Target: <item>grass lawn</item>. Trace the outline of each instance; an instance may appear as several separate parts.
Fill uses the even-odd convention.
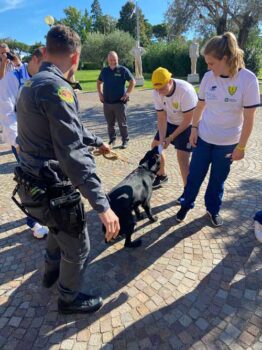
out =
[[[76,73],[76,80],[79,81],[82,87],[83,91],[90,92],[95,92],[96,90],[96,82],[100,72],[100,70],[81,70]],[[135,89],[139,90],[148,89],[152,89],[151,78],[151,74],[149,73],[144,73],[145,82],[143,87],[136,87]],[[259,78],[262,79],[262,69],[261,67],[259,74]],[[260,84],[260,92],[262,95],[262,84]],[[179,77],[179,79],[183,79],[186,80],[186,77]],[[198,92],[198,87],[196,87],[196,92]]]
[[[98,77],[100,73],[100,70],[81,70],[76,73],[76,80],[79,81],[82,87],[83,91],[90,92],[95,92],[96,90],[96,82]],[[152,89],[152,85],[150,80],[151,76],[151,74],[146,73],[144,74],[145,82],[143,87],[136,87],[136,89]]]

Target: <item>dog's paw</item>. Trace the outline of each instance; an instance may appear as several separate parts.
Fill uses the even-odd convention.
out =
[[[141,246],[142,244],[142,239],[138,239],[132,242],[125,242],[125,248],[136,248]]]
[[[150,222],[157,222],[158,220],[158,216],[153,216],[149,218],[150,220]]]

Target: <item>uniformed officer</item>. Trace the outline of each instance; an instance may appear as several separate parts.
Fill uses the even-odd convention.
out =
[[[18,185],[18,192],[23,206],[31,215],[49,227],[50,233],[47,240],[45,272],[43,282],[44,287],[50,287],[58,280],[59,297],[58,302],[58,310],[62,313],[92,312],[100,308],[102,304],[102,298],[98,296],[90,296],[80,292],[80,286],[85,264],[90,248],[85,216],[77,188],[97,212],[106,229],[106,239],[109,241],[117,236],[120,228],[118,218],[110,208],[107,198],[101,189],[101,182],[97,175],[94,159],[88,151],[88,145],[99,147],[101,152],[109,152],[109,147],[103,141],[84,128],[78,117],[78,100],[69,82],[78,67],[81,48],[81,43],[78,35],[68,27],[62,25],[58,25],[51,28],[47,35],[45,61],[42,65],[38,74],[25,83],[17,103],[17,116],[21,166],[15,172]]]

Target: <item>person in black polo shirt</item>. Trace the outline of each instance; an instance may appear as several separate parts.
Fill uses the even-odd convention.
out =
[[[129,96],[133,89],[136,83],[134,78],[130,71],[125,67],[118,64],[118,56],[116,52],[110,51],[107,58],[108,62],[108,67],[104,67],[101,71],[97,81],[97,89],[100,101],[103,103],[104,113],[108,125],[109,143],[112,147],[115,143],[116,137],[115,122],[117,119],[122,140],[122,144],[121,148],[127,148],[128,142],[129,141],[127,124],[126,113],[126,104],[129,99]],[[126,91],[125,84],[127,80],[129,84]]]

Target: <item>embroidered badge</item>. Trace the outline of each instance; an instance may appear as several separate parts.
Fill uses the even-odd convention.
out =
[[[24,82],[24,86],[26,87],[30,87],[32,85],[32,81],[30,80],[28,80]]]
[[[236,93],[237,90],[237,86],[229,86],[228,89],[229,94],[232,96]]]
[[[62,100],[68,103],[73,103],[74,101],[74,97],[72,92],[69,88],[65,87],[60,87],[58,90],[58,95],[60,98]]]
[[[173,102],[172,105],[174,108],[174,109],[178,109],[179,107],[179,103],[177,102]]]

